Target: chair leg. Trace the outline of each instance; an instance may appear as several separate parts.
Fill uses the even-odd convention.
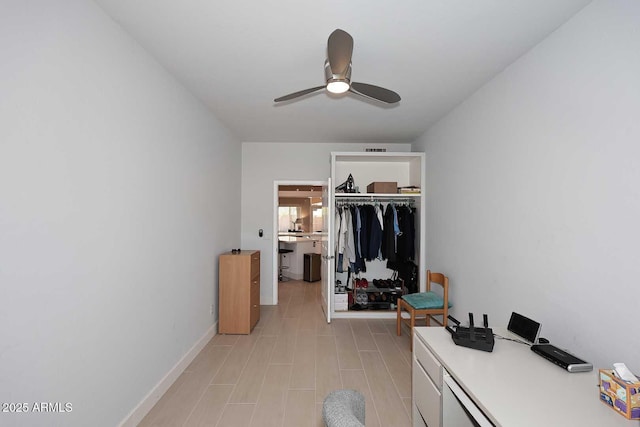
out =
[[[425,317],[425,324],[426,326],[430,326],[430,316],[428,313]]]

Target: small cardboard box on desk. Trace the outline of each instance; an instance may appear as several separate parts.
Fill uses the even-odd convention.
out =
[[[640,382],[629,383],[621,379],[614,375],[613,370],[599,369],[599,378],[600,400],[628,419],[636,420],[640,420]]]

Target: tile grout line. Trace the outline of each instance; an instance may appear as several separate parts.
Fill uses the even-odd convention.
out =
[[[251,425],[253,421],[254,416],[255,416],[258,403],[262,394],[263,390],[266,380],[267,374],[269,367],[271,364],[271,360],[273,356],[275,346],[275,342],[274,344],[274,348],[272,348],[269,357],[269,361],[267,362],[263,378],[255,405],[253,412],[249,421],[249,425]]]
[[[380,358],[390,378],[395,390],[396,394],[402,403],[403,398],[400,393],[399,389],[396,383],[396,380],[392,374],[386,361],[385,357],[384,357],[381,349],[376,340],[374,338],[374,342],[377,348],[380,355]],[[411,420],[411,415],[409,415],[409,420]],[[405,412],[407,412],[406,407],[405,408]],[[404,403],[402,406],[404,407]],[[394,345],[395,347],[395,342]]]
[[[225,408],[220,418],[216,424],[216,426],[219,424],[223,414],[229,407],[230,403],[229,403],[239,383],[239,381],[247,366],[254,352],[257,347],[257,343],[260,338],[259,335],[253,344],[249,356],[246,361],[236,380],[235,384],[233,384],[233,388],[230,393],[226,403]],[[255,411],[255,406],[254,409]]]
[[[292,362],[292,367],[291,372],[289,376],[289,380],[287,384],[282,423],[282,427],[286,427],[285,424],[287,417],[287,412],[289,397],[290,392],[298,389],[291,389],[291,378],[293,374],[293,367],[295,363],[295,349],[297,348],[299,336],[299,331],[300,321],[299,316],[295,318],[288,318],[291,319],[296,319],[296,323],[297,321],[294,337],[295,337],[294,344],[294,356]],[[291,295],[289,299],[285,313],[289,313],[289,308],[293,301],[293,295]]]
[[[235,344],[227,347],[231,347],[227,354],[221,362],[216,370],[212,375],[208,383],[204,389],[201,395],[186,418],[184,424],[183,422],[183,427],[186,426],[189,421],[195,410],[206,394],[208,389],[212,386],[212,382],[215,377],[218,373],[226,361],[233,350],[233,346],[234,347],[238,340],[237,339]],[[225,408],[231,396],[231,393],[227,398],[227,403],[225,403]],[[210,341],[214,339],[215,335],[214,336]],[[220,417],[221,419],[222,413]]]
[[[243,367],[237,379],[235,384],[233,384],[233,388],[229,394],[225,408],[222,413],[216,424],[216,426],[219,424],[225,411],[229,408],[230,403],[229,403],[235,391],[241,377],[249,363],[251,357],[256,350],[258,346],[258,342],[260,339],[260,334],[253,344],[248,358]],[[233,350],[233,347],[232,349],[227,357],[230,355]],[[238,339],[234,345],[234,346],[238,344]],[[255,411],[255,403],[254,405],[253,412]],[[264,383],[264,377],[263,380]],[[252,418],[253,414],[252,412]],[[226,357],[225,360],[226,362]],[[212,380],[213,382],[213,377]]]
[[[282,402],[283,406],[283,416],[281,422],[281,427],[285,427],[284,424],[286,419],[287,405],[289,389],[288,388],[288,387],[284,389],[283,398],[284,401]],[[291,383],[290,382],[293,371],[293,365],[289,373],[289,377],[287,381],[287,384]]]
[[[211,385],[211,383],[226,361],[230,354],[233,349],[233,345],[231,346],[212,346],[213,347],[231,347],[229,351],[217,368],[204,388],[201,394],[197,400],[189,413],[185,419],[183,426],[187,426],[186,425],[200,402],[204,397],[208,390]],[[201,351],[206,351],[207,356],[212,348],[205,349],[215,337],[215,334]]]
[[[287,382],[287,387],[285,388],[284,399],[284,405],[283,416],[281,422],[281,427],[285,427],[284,424],[286,419],[287,413],[287,403],[288,399],[289,387],[293,370],[293,364],[295,360],[295,356],[291,362],[292,367],[290,371],[289,379]],[[289,305],[291,301],[291,294],[289,297],[286,303],[286,307],[284,309],[283,314],[283,319],[288,319],[285,316],[289,309]],[[294,343],[293,347],[295,352],[295,350],[297,343],[298,336],[297,332],[297,326],[296,328],[294,338]]]
[[[368,387],[369,391],[370,398],[373,405],[377,420],[380,425],[380,416],[377,409],[377,404],[376,404],[370,382],[365,368],[365,364],[360,354],[360,350],[357,349],[357,343],[356,345],[356,349],[358,352],[358,356],[360,360],[364,377]],[[354,331],[351,326],[351,322],[349,320],[349,326],[351,331],[352,339],[356,340],[355,339]],[[365,422],[366,420],[366,414],[365,416]],[[366,406],[365,409],[366,411]]]

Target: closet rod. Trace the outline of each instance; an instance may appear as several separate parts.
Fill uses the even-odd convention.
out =
[[[355,204],[359,203],[363,204],[374,203],[385,203],[383,202],[398,204],[407,204],[412,205],[416,202],[414,198],[381,197],[372,196],[368,197],[355,197],[351,198],[347,197],[341,197],[340,199],[336,199],[335,201],[337,205],[344,204]]]

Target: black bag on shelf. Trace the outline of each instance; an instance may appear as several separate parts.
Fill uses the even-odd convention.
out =
[[[399,265],[397,270],[398,278],[403,280],[408,293],[414,293],[418,292],[418,285],[417,281],[418,273],[418,267],[414,262],[409,260]]]

